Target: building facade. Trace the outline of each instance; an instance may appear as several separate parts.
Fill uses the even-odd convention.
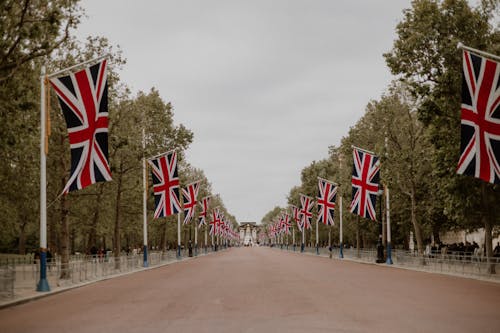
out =
[[[240,243],[241,245],[248,246],[252,246],[257,244],[258,242],[258,235],[260,230],[260,226],[258,226],[256,222],[241,222],[239,227]]]

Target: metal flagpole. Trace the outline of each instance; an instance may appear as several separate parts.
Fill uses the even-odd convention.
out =
[[[457,44],[457,48],[460,49],[464,49],[481,55],[487,57],[491,58],[497,61],[500,61],[500,57],[496,55],[483,51],[470,47],[466,46],[460,42]]]
[[[197,233],[198,227],[198,222],[196,221],[194,222],[195,230],[195,241],[194,256],[197,256],[198,254],[198,231]]]
[[[295,239],[295,230],[293,226],[292,227],[292,240],[293,246],[293,250],[294,252],[296,248]]]
[[[301,252],[304,252],[305,248],[305,222],[304,220],[304,225],[302,227],[302,239],[301,248]]]
[[[205,225],[204,232],[205,230],[204,236],[206,237],[204,237],[205,253],[206,255],[207,251],[208,240],[207,233],[207,226],[205,221]]]
[[[94,63],[93,62],[97,63],[102,60],[109,57],[111,55],[109,54],[105,54],[105,55],[79,63],[74,65],[60,70],[49,75],[47,76],[50,78],[57,76],[61,74],[66,73],[77,67],[81,67],[90,63]]]
[[[330,225],[329,228],[328,239],[329,253],[329,257],[331,260],[332,256],[332,248],[331,239],[332,229],[332,225]]]
[[[42,292],[48,292],[50,289],[47,278],[46,273],[47,238],[47,224],[46,189],[46,144],[45,139],[46,133],[45,84],[46,75],[44,66],[42,66],[41,71],[40,84],[41,82],[41,114],[40,131],[41,135],[40,148],[40,279],[37,285],[37,291]]]
[[[181,212],[179,210],[178,215],[177,226],[178,236],[177,253],[177,259],[181,259],[181,231],[180,216]]]
[[[389,193],[389,189],[386,185],[385,189],[386,191],[386,210],[387,230],[387,255],[386,264],[393,264],[392,258],[391,237],[390,216],[390,208]]]
[[[148,244],[147,223],[147,165],[145,156],[143,156],[143,267],[148,267]],[[142,137],[143,155],[145,150],[145,130],[143,127],[142,133]]]
[[[345,257],[343,255],[343,211],[342,200],[342,196],[339,196],[340,201],[339,204],[339,215],[340,233],[340,246],[339,257],[341,258]]]
[[[316,218],[316,235],[315,239],[316,243],[316,254],[319,255],[319,238],[318,240],[319,236],[318,225],[318,221]]]

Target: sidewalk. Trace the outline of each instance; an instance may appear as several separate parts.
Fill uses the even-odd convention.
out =
[[[347,261],[370,265],[375,265],[389,268],[409,270],[412,271],[423,272],[431,274],[438,274],[463,278],[487,282],[500,283],[500,271],[497,264],[497,274],[484,275],[472,274],[463,274],[451,271],[435,270],[433,269],[432,265],[422,266],[414,266],[395,263],[395,257],[393,257],[393,264],[380,263],[376,263],[374,258],[357,258],[353,256],[345,256],[341,259],[338,252],[333,252],[330,260]],[[319,255],[309,248],[309,251],[304,252],[300,252],[300,248],[295,251],[291,249],[281,249],[277,247],[275,250],[298,254],[296,255],[307,255],[315,257],[329,258],[329,252],[320,252]]]
[[[173,261],[169,261],[154,265],[146,268],[142,267],[138,269],[118,273],[101,277],[84,282],[74,283],[69,282],[67,283],[63,283],[52,277],[48,276],[49,284],[51,290],[47,292],[40,292],[36,291],[36,284],[33,280],[23,281],[16,281],[16,286],[14,290],[14,296],[10,298],[0,298],[0,309],[9,307],[21,304],[45,297],[57,294],[69,290],[82,287],[91,284],[102,281],[149,270],[155,269],[180,262],[191,260],[211,254],[216,252],[209,252],[206,254],[199,255],[195,257],[184,257]]]

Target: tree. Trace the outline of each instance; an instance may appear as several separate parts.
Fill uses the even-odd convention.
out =
[[[2,35],[0,42],[0,75],[0,85],[11,77],[26,64],[35,59],[47,56],[54,50],[58,48],[69,38],[70,30],[76,27],[83,12],[77,4],[79,0],[25,0],[21,1],[12,0],[0,2],[0,31]]]
[[[432,156],[433,171],[431,176],[435,185],[431,190],[435,192],[432,197],[443,198],[445,215],[464,228],[476,228],[479,220],[485,226],[485,242],[488,257],[492,255],[491,233],[492,226],[500,224],[500,218],[491,214],[500,198],[500,194],[497,187],[472,178],[457,176],[455,172],[459,151],[461,64],[461,56],[456,47],[458,41],[472,47],[500,54],[500,32],[497,27],[491,27],[490,20],[498,10],[498,1],[484,1],[476,8],[471,8],[465,0],[417,0],[412,3],[412,8],[405,11],[403,21],[399,23],[396,30],[398,36],[391,51],[384,55],[391,71],[407,83],[415,97],[420,103],[418,114],[428,130],[435,152]]]

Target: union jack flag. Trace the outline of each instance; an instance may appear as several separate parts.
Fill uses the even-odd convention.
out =
[[[302,227],[303,229],[302,222],[300,216],[300,212],[298,207],[294,205],[290,205],[292,212],[292,214],[293,218],[297,225],[299,231],[302,232]]]
[[[67,125],[71,154],[71,170],[69,179],[63,190],[65,194],[71,191],[82,189],[97,182],[110,181],[111,177],[108,158],[108,106],[107,59],[77,72],[64,76],[50,79],[50,82],[56,93]]]
[[[202,208],[202,210],[199,214],[199,226],[206,225],[206,219],[210,202],[210,196],[208,196],[201,199],[200,204]]]
[[[336,199],[338,188],[336,184],[322,178],[318,178],[318,196],[317,200],[318,212],[318,221],[326,225],[334,225],[334,214]]]
[[[352,177],[352,200],[350,206],[350,211],[363,217],[376,220],[375,205],[379,187],[380,162],[378,157],[363,150],[354,147],[353,152],[354,163]]]
[[[175,151],[170,151],[159,157],[148,161],[151,166],[151,170],[153,182],[153,186],[155,201],[155,207],[154,218],[164,217],[179,213],[181,209],[181,206],[179,198],[179,179],[177,171],[177,155]]]
[[[287,213],[283,214],[282,219],[283,230],[287,235],[291,234],[290,229],[291,225],[290,221],[290,217]]]
[[[184,212],[184,217],[183,224],[186,224],[190,222],[194,215],[197,202],[197,198],[199,190],[200,185],[199,181],[186,185],[186,189],[182,189],[183,202]]]
[[[220,221],[221,223],[219,208],[214,208],[212,212],[212,221],[209,223],[210,227],[209,234],[212,235],[218,235],[219,230],[218,232]]]
[[[311,197],[305,196],[307,195],[300,194],[301,206],[300,214],[301,218],[301,222],[302,226],[306,229],[310,229],[311,227],[312,212],[311,212],[314,202]]]
[[[456,173],[472,176],[494,184],[500,183],[500,68],[499,63],[464,50],[463,55],[463,70],[461,116],[461,152]]]

